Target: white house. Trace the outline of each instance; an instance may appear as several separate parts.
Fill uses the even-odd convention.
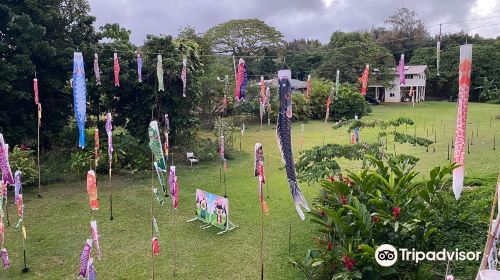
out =
[[[411,102],[410,91],[411,87],[413,87],[413,93],[415,98],[415,102],[425,101],[426,76],[429,72],[427,65],[411,65],[405,66],[405,85],[400,85],[399,74],[396,67],[395,72],[395,76],[391,87],[385,88],[381,85],[369,85],[369,88],[374,88],[375,98],[382,102]],[[370,92],[374,92],[371,89]]]

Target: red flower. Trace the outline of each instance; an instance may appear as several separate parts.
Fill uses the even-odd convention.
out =
[[[320,211],[320,216],[324,218],[325,216],[325,212],[324,211]]]
[[[393,207],[393,215],[395,219],[399,219],[398,218],[400,214],[400,207]]]
[[[351,271],[352,270],[354,265],[355,265],[355,260],[350,258],[346,255],[344,255],[343,258],[343,262],[348,271]]]
[[[376,222],[380,221],[379,220],[378,216],[375,215],[371,217],[372,222],[376,223]]]
[[[341,201],[342,205],[346,205],[347,203],[347,198],[343,195],[341,195]]]
[[[327,179],[331,181],[329,182],[335,182],[335,180],[334,176],[327,176]]]
[[[328,251],[332,251],[332,245],[331,241],[328,241],[328,248],[327,246],[328,250]]]

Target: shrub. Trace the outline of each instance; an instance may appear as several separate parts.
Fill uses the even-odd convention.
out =
[[[372,109],[368,102],[366,102],[363,95],[360,95],[358,89],[354,85],[344,84],[339,87],[339,95],[335,97],[332,102],[331,109],[331,113],[334,121],[353,119],[356,115],[360,118],[372,112]]]
[[[63,150],[54,149],[41,155],[41,184],[46,185],[59,182],[62,182],[68,179],[66,175],[74,175],[67,172],[69,165],[70,154]]]
[[[148,145],[148,142],[141,142],[140,140],[126,132],[121,132],[113,135],[113,146],[114,150],[113,155],[113,169],[117,171],[127,171],[134,172],[142,170],[150,170],[151,166],[151,151]],[[109,159],[107,151],[107,142],[101,140],[100,142],[106,144],[101,144],[100,155],[101,153],[101,166],[107,170]]]
[[[312,119],[324,119],[326,110],[326,101],[329,94],[331,94],[333,86],[333,82],[325,79],[311,79],[311,93],[309,97],[308,103],[311,108],[311,115]]]
[[[341,84],[339,87],[339,94],[335,95],[330,106],[330,115],[335,121],[353,119],[356,114],[360,118],[369,114],[372,110],[370,105],[364,100],[364,96],[360,95],[358,90],[355,85],[345,84]],[[308,102],[311,108],[311,115],[313,119],[324,119],[326,111],[326,101],[328,96],[334,93],[333,82],[325,79],[311,79],[311,94]]]
[[[307,102],[303,94],[299,93],[295,93],[297,94],[292,94],[293,114],[293,119],[296,120],[303,121],[311,119],[312,115],[312,110],[311,106]]]
[[[113,136],[113,172],[133,172],[144,170],[149,170],[151,167],[151,152],[147,143],[141,141],[127,132],[116,132],[116,129]],[[81,176],[89,169],[96,169],[100,173],[107,173],[109,165],[109,156],[107,150],[107,137],[105,133],[100,131],[100,139],[99,160],[97,168],[95,166],[95,159],[94,148],[95,146],[94,135],[87,138],[87,148],[83,150],[76,149],[71,152],[69,162],[70,170],[76,172]]]
[[[77,150],[71,154],[69,164],[71,172],[72,171],[77,173],[78,177],[79,177],[86,173],[87,170],[91,169],[91,164],[93,164],[93,153],[88,150]]]
[[[194,153],[194,155],[198,157],[200,161],[209,161],[218,158],[218,142],[217,140],[213,141],[210,139],[206,139],[200,138],[195,141],[191,146],[191,147],[190,151]]]
[[[366,167],[358,173],[351,173],[346,177],[331,178],[331,181],[323,181],[320,195],[315,201],[316,210],[310,212],[312,222],[319,225],[318,231],[319,235],[315,238],[316,248],[311,250],[304,261],[294,261],[295,266],[311,279],[427,279],[430,267],[421,263],[417,264],[397,262],[393,267],[382,267],[375,262],[375,251],[380,244],[390,244],[398,248],[414,248],[420,251],[426,251],[429,241],[438,229],[430,223],[440,202],[437,195],[442,188],[442,181],[457,165],[452,164],[432,169],[429,180],[422,183],[415,183],[414,180],[418,173],[413,166],[403,162],[396,163],[386,159],[380,160],[370,156],[366,158],[372,168]]]
[[[29,150],[22,150],[19,146],[15,146],[9,154],[9,160],[13,174],[18,170],[21,171],[21,181],[24,186],[34,186],[38,181],[38,169],[36,163],[36,159],[33,151]]]
[[[227,119],[222,122],[221,119],[217,119],[215,122],[213,134],[216,138],[216,139],[220,139],[220,137],[222,134],[224,135],[225,149],[228,150],[233,148],[237,132],[238,129],[233,125],[233,123],[228,121]]]
[[[249,81],[246,90],[246,95],[244,100],[238,103],[234,102],[230,103],[231,108],[228,108],[228,113],[232,113],[235,115],[243,114],[258,115],[259,111],[259,106],[260,86],[255,85],[254,81]]]

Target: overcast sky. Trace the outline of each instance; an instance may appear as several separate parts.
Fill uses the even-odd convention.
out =
[[[147,34],[161,34],[176,35],[181,27],[190,25],[199,33],[205,32],[208,28],[231,19],[250,18],[258,18],[282,32],[287,40],[298,38],[318,39],[324,43],[328,42],[331,33],[336,30],[349,31],[367,30],[374,26],[383,26],[384,20],[401,7],[406,7],[417,12],[426,25],[431,34],[439,33],[439,23],[455,22],[443,25],[443,33],[454,32],[468,28],[470,34],[479,34],[486,37],[500,37],[500,0],[418,0],[410,1],[388,0],[229,0],[94,0],[89,0],[93,13],[97,18],[96,26],[101,26],[107,23],[118,23],[123,27],[132,30],[132,42],[141,45]]]

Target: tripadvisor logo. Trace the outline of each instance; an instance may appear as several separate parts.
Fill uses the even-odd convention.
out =
[[[471,251],[467,252],[456,249],[453,251],[449,251],[445,249],[438,251],[428,251],[430,252],[417,251],[414,249],[399,248],[399,251],[393,246],[389,244],[384,244],[379,246],[375,252],[375,258],[377,263],[382,266],[387,267],[394,265],[397,261],[399,256],[402,261],[407,261],[417,263],[424,261],[479,261],[480,259],[481,252],[475,252]]]
[[[395,264],[398,258],[398,253],[395,247],[389,244],[384,244],[380,246],[379,246],[375,252],[375,258],[378,264],[382,266],[387,267],[391,266]]]

